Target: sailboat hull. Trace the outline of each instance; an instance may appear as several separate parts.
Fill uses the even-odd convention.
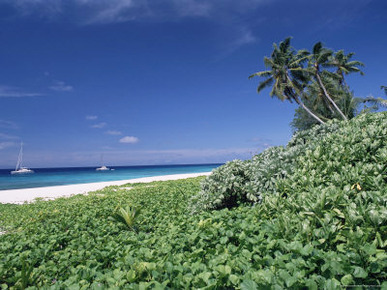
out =
[[[29,174],[34,173],[34,171],[30,169],[24,168],[20,169],[14,171],[11,171],[11,174]]]
[[[107,166],[102,166],[98,168],[96,168],[96,171],[108,171],[112,169],[105,167]]]

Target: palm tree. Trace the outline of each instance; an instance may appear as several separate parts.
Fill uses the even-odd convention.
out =
[[[328,62],[330,66],[332,66],[336,68],[336,74],[340,76],[340,81],[339,79],[340,84],[346,87],[348,87],[346,83],[344,78],[344,74],[347,75],[350,73],[358,72],[362,75],[365,75],[364,74],[360,69],[359,67],[364,67],[364,65],[361,61],[351,60],[354,54],[352,52],[345,55],[344,50],[340,50],[335,53],[335,54],[331,56],[331,58]]]
[[[255,76],[267,78],[265,80],[260,82],[257,88],[258,93],[264,89],[264,88],[272,86],[270,94],[271,97],[275,96],[282,101],[287,100],[291,102],[295,101],[300,106],[311,116],[321,124],[325,123],[303,103],[301,99],[302,92],[305,87],[306,79],[306,75],[302,69],[302,65],[308,55],[301,53],[295,54],[294,50],[290,45],[290,36],[283,41],[279,45],[273,44],[273,51],[270,58],[266,57],[264,59],[264,63],[268,70],[257,72],[249,76],[249,80]]]
[[[333,100],[327,90],[321,78],[321,67],[329,66],[329,61],[332,56],[333,52],[326,48],[325,49],[320,41],[314,45],[312,53],[309,58],[309,65],[306,71],[310,73],[316,80],[319,85],[323,91],[324,95],[329,101],[344,120],[348,120],[348,119]]]

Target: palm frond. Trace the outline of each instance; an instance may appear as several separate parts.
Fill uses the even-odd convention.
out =
[[[270,70],[265,71],[257,72],[249,76],[248,79],[251,79],[257,76],[260,77],[269,77],[272,73],[272,71]]]
[[[362,104],[363,103],[367,103],[374,104],[374,105],[387,108],[387,100],[382,98],[376,98],[374,97],[371,96],[361,99]]]
[[[114,213],[112,216],[114,219],[122,223],[128,227],[130,229],[132,229],[135,223],[135,221],[140,212],[140,210],[134,207],[127,206],[126,208],[119,208],[117,213]]]
[[[259,83],[258,88],[257,86],[257,91],[258,93],[265,88],[272,85],[274,81],[275,80],[271,77],[272,78],[269,78]]]
[[[323,47],[322,42],[318,42],[313,46],[312,53],[315,55],[319,54],[322,48]]]
[[[349,61],[351,62],[347,62],[346,65],[350,67],[359,66],[363,67],[365,66],[364,63],[363,63],[359,61]]]

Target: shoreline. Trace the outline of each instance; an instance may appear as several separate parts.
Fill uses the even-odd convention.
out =
[[[90,183],[44,187],[19,189],[1,190],[0,193],[0,203],[22,204],[26,202],[32,202],[37,198],[42,198],[46,200],[50,200],[61,197],[67,197],[79,194],[86,194],[90,192],[102,189],[108,186],[119,186],[127,184],[140,183],[147,183],[157,181],[163,181],[183,179],[201,176],[207,176],[211,174],[211,172],[203,172],[199,173],[179,174],[147,177],[125,180]]]

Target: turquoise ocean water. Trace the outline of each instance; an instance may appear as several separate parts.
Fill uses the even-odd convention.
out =
[[[170,165],[146,166],[110,167],[116,169],[113,171],[96,171],[94,167],[60,168],[32,168],[35,172],[34,174],[18,175],[11,175],[10,172],[12,169],[7,170],[3,169],[0,170],[0,195],[2,190],[52,186],[74,184],[98,182],[123,180],[164,175],[193,173],[208,172],[222,164],[201,164],[199,165]]]

